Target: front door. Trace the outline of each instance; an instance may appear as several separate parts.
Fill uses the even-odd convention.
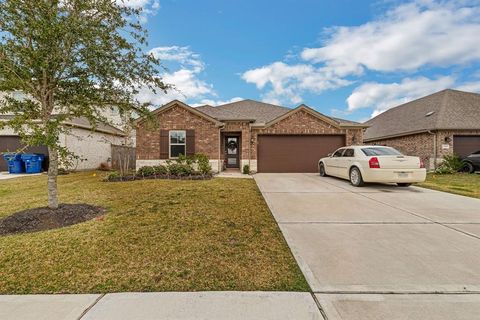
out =
[[[239,168],[239,137],[237,136],[227,136],[225,137],[226,161],[226,167],[229,168]]]

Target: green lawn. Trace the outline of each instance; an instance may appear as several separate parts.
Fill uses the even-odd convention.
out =
[[[423,183],[419,184],[419,186],[432,189],[453,193],[476,198],[480,198],[480,174],[466,174],[462,173],[454,174],[447,174],[441,175],[432,173],[427,175],[427,180]]]
[[[0,237],[0,293],[79,293],[133,291],[261,290],[309,291],[308,287],[254,181],[249,179],[217,179],[206,181],[185,181],[151,180],[115,183],[101,183],[102,173],[74,173],[59,177],[60,201],[67,203],[86,203],[104,206],[109,210],[103,218],[60,229],[34,233]],[[46,176],[0,181],[0,218],[21,210],[46,205]]]

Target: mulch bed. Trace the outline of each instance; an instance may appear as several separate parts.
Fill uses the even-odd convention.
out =
[[[192,175],[186,176],[164,175],[142,176],[131,175],[122,177],[118,177],[106,179],[103,181],[108,182],[113,182],[132,181],[136,180],[159,179],[182,180],[208,180],[212,179],[213,175],[211,174],[208,174],[204,175]]]
[[[59,228],[76,224],[87,221],[100,216],[105,212],[104,208],[99,207],[86,204],[60,204],[57,210],[53,210],[47,207],[42,207],[21,211],[0,220],[0,236],[22,233],[41,231]]]

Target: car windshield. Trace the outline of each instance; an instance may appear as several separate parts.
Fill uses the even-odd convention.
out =
[[[367,156],[374,156],[393,155],[402,155],[400,152],[395,149],[387,147],[369,147],[367,148],[363,148],[361,149],[363,153]]]

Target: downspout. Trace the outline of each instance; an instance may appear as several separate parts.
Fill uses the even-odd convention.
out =
[[[222,151],[221,144],[221,130],[223,126],[219,126],[218,133],[218,172],[220,173],[222,168],[221,149]]]
[[[433,135],[433,147],[434,163],[434,169],[437,169],[437,136],[436,132],[432,132],[431,130],[426,131],[431,135]]]
[[[248,150],[248,165],[251,170],[251,150],[252,146],[251,135],[251,124],[249,124],[249,130],[248,145],[249,149]]]

